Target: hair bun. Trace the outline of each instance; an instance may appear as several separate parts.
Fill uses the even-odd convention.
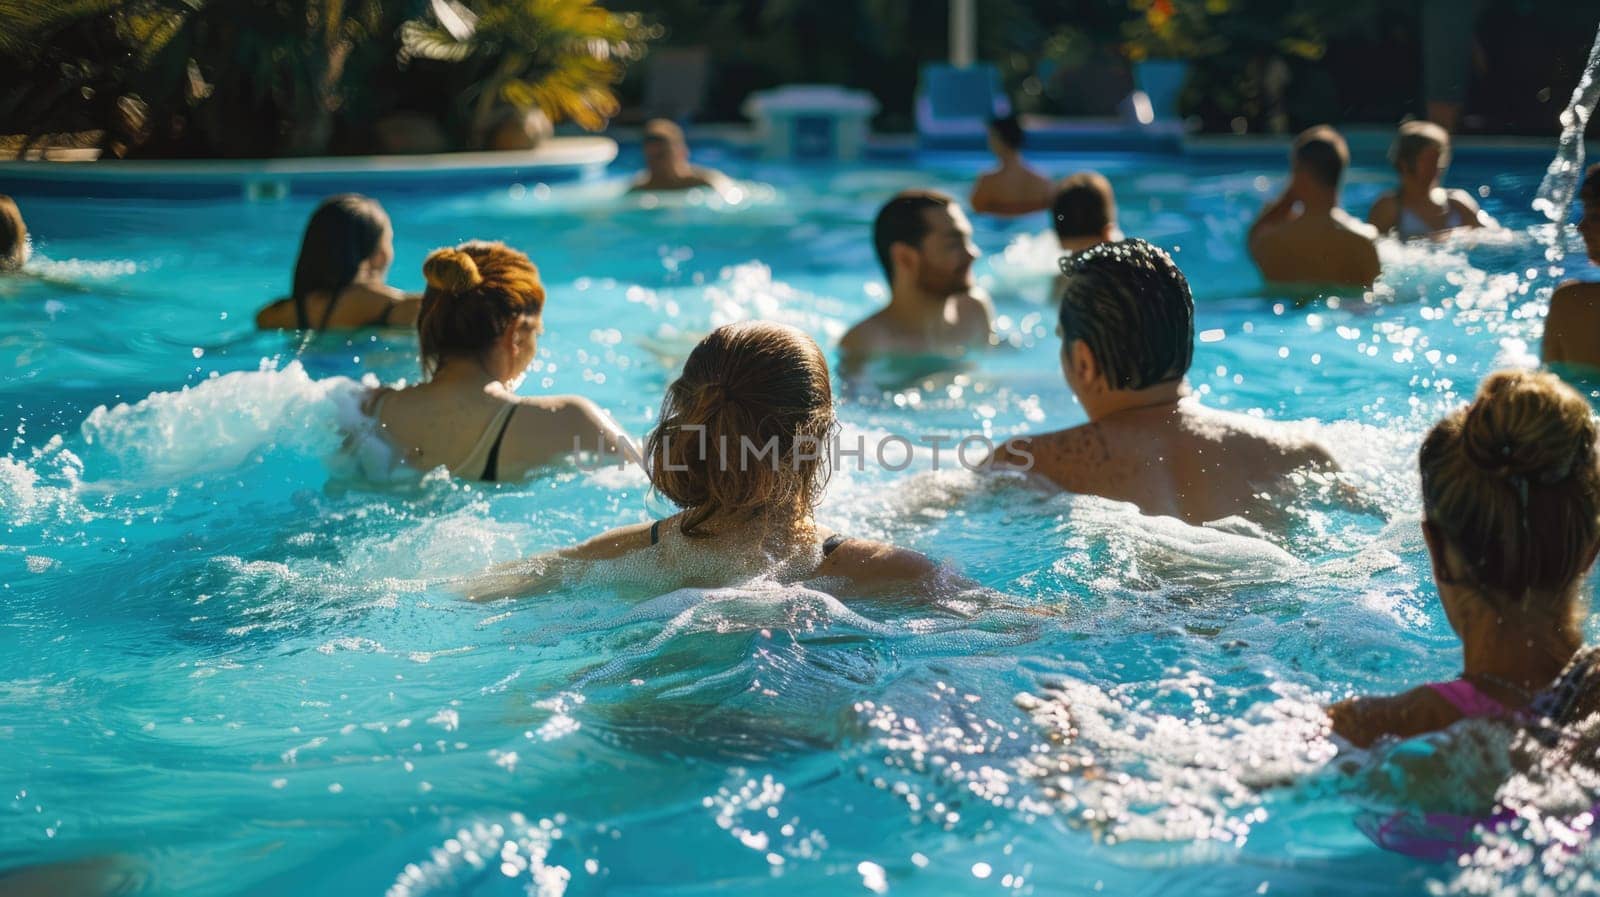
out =
[[[431,252],[423,264],[423,271],[428,287],[450,293],[463,292],[483,282],[483,278],[473,258],[465,252],[454,248],[442,248]]]
[[[1553,484],[1566,478],[1582,458],[1593,454],[1596,432],[1588,402],[1551,374],[1519,371],[1493,373],[1481,386],[1477,398],[1463,419],[1461,448],[1466,457],[1486,473],[1500,477],[1520,477]]]

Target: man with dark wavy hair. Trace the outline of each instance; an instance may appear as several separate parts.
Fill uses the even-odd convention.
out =
[[[1185,381],[1194,350],[1194,306],[1188,282],[1166,252],[1138,238],[1098,245],[1062,262],[1067,276],[1059,313],[1062,369],[1068,385],[1088,415],[1088,423],[1044,435],[1017,438],[1021,449],[1005,448],[994,458],[995,466],[1030,469],[1068,491],[1098,495],[1135,504],[1146,514],[1177,517],[1194,525],[1239,516],[1259,525],[1276,521],[1276,499],[1289,489],[1296,471],[1335,468],[1330,454],[1304,433],[1286,425],[1204,407],[1188,393]]]

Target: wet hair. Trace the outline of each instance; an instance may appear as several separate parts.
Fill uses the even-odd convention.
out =
[[[1585,571],[1600,536],[1600,467],[1596,458],[1597,431],[1588,402],[1554,375],[1546,372],[1503,371],[1485,378],[1472,405],[1457,409],[1434,426],[1418,451],[1425,516],[1470,565],[1475,584],[1491,603],[1552,611],[1559,618],[1570,617],[1572,587]],[[1556,603],[1555,607],[1528,606],[1528,600]]]
[[[341,194],[325,198],[313,213],[306,227],[294,272],[291,297],[301,303],[313,292],[324,291],[335,297],[353,282],[361,266],[379,247],[386,232],[390,231],[390,218],[377,201],[358,194]]]
[[[1003,145],[1013,150],[1020,150],[1024,144],[1025,136],[1017,115],[1008,115],[990,119],[988,123],[988,130],[997,137]]]
[[[874,222],[873,235],[875,250],[886,277],[893,284],[892,246],[898,242],[919,246],[930,229],[926,213],[931,210],[944,210],[955,201],[949,195],[929,190],[905,190],[895,195],[879,211]]]
[[[1349,161],[1349,154],[1346,141],[1335,129],[1327,125],[1319,125],[1307,129],[1299,134],[1293,144],[1292,159],[1298,165],[1303,167],[1325,186],[1337,188]]]
[[[1430,147],[1437,148],[1440,153],[1440,168],[1448,166],[1450,150],[1450,136],[1443,127],[1429,121],[1413,120],[1401,124],[1389,152],[1390,160],[1397,170],[1406,171],[1412,169],[1423,150]]]
[[[10,196],[0,195],[0,271],[12,271],[21,269],[25,261],[28,234],[24,220],[16,203]]]
[[[1193,359],[1194,309],[1190,286],[1167,252],[1141,239],[1133,238],[1096,246],[1062,260],[1062,271],[1068,276],[1062,291],[1059,320],[1064,347],[1081,339],[1093,353],[1111,388],[1132,390],[1177,380],[1186,374]]]
[[[743,322],[718,327],[692,350],[679,377],[667,389],[658,424],[646,443],[646,468],[654,489],[686,511],[678,529],[687,536],[705,535],[701,527],[714,516],[749,518],[763,509],[798,505],[808,513],[819,501],[829,475],[830,439],[836,426],[828,365],[816,342],[796,328],[767,322]]]
[[[427,284],[422,299],[417,323],[424,374],[431,376],[444,359],[455,357],[481,358],[523,315],[541,316],[546,296],[537,268],[524,253],[497,242],[471,241],[452,248],[442,248],[431,252],[422,265]]]
[[[1097,172],[1087,171],[1073,174],[1059,183],[1052,206],[1052,218],[1059,239],[1098,236],[1117,220],[1114,193],[1108,180]]]
[[[1579,199],[1586,205],[1594,207],[1600,213],[1600,163],[1595,163],[1588,167],[1579,190]]]

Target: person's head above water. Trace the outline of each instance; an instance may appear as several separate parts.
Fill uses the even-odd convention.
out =
[[[293,277],[292,297],[302,300],[314,292],[327,292],[330,299],[358,280],[382,283],[393,260],[393,235],[388,215],[377,201],[357,194],[341,194],[324,199],[311,216],[304,234]]]
[[[875,220],[873,233],[875,250],[891,289],[912,287],[938,299],[971,288],[971,265],[980,254],[972,241],[972,227],[953,198],[945,194],[928,190],[906,190],[898,194],[881,208]]]
[[[1025,142],[1025,135],[1017,115],[1008,115],[990,119],[987,126],[989,146],[994,155],[1002,157],[1020,152]]]
[[[1069,385],[1080,396],[1109,391],[1132,391],[1169,383],[1180,383],[1190,367],[1193,353],[1194,309],[1190,286],[1167,252],[1139,238],[1101,244],[1061,261],[1066,279],[1060,299],[1059,329],[1062,340],[1061,360]]]
[[[0,271],[11,271],[20,270],[26,262],[29,254],[28,233],[17,204],[8,196],[0,195]]]
[[[1304,186],[1337,193],[1345,170],[1349,163],[1349,152],[1346,142],[1337,130],[1327,125],[1319,125],[1307,129],[1299,134],[1295,140],[1291,152],[1291,176]]]
[[[1112,240],[1117,228],[1117,219],[1114,193],[1111,185],[1105,177],[1094,171],[1084,171],[1073,174],[1060,182],[1052,206],[1052,218],[1055,230],[1063,249],[1081,251],[1099,243]]]
[[[703,535],[708,522],[742,522],[766,512],[798,518],[809,515],[822,494],[829,472],[830,439],[835,423],[828,362],[814,340],[795,328],[767,322],[742,322],[719,327],[697,345],[686,360],[681,374],[668,388],[656,429],[650,434],[646,449],[646,467],[654,489],[685,510],[679,529],[685,536]]]
[[[1581,216],[1577,225],[1577,230],[1584,241],[1587,253],[1591,260],[1600,263],[1600,163],[1595,163],[1588,168],[1579,191],[1579,198],[1581,205]]]
[[[1419,450],[1425,532],[1447,614],[1460,633],[1461,600],[1456,593],[1464,590],[1477,595],[1496,620],[1564,628],[1577,637],[1578,583],[1592,564],[1600,544],[1600,466],[1596,457],[1597,430],[1587,401],[1553,374],[1543,372],[1508,371],[1492,374],[1483,382],[1473,403],[1450,413],[1431,430]]]
[[[642,136],[642,150],[647,168],[654,173],[671,174],[688,162],[688,149],[683,131],[677,124],[667,119],[653,119],[644,126]]]
[[[537,269],[525,254],[497,242],[471,241],[454,248],[438,248],[426,258],[423,268],[427,283],[417,323],[424,375],[431,376],[451,360],[469,360],[482,366],[496,379],[507,382],[523,374],[535,356],[546,294]]]
[[[1450,164],[1450,136],[1442,127],[1428,121],[1414,120],[1401,124],[1389,152],[1389,159],[1401,177],[1402,184],[1422,189],[1432,188]]]

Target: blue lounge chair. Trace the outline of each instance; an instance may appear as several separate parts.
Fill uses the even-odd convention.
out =
[[[988,120],[1010,114],[1010,103],[1002,90],[999,72],[992,64],[979,64],[964,68],[940,63],[927,65],[922,68],[915,108],[918,132],[923,147],[934,149],[980,149],[985,145]]]

